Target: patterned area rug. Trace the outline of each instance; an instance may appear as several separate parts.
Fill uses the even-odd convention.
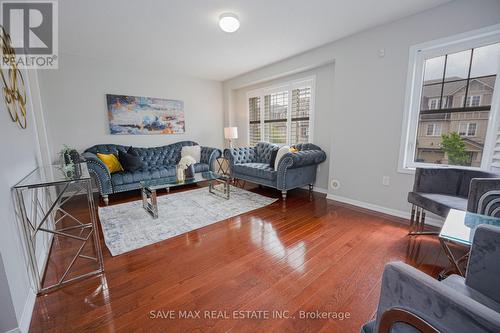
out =
[[[158,219],[154,219],[143,209],[141,200],[105,207],[99,207],[98,212],[103,231],[105,242],[112,255],[115,256],[200,228],[237,215],[266,206],[278,200],[270,198],[231,186],[229,200],[210,194],[207,187],[158,197]]]

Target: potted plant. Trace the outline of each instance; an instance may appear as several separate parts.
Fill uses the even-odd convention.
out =
[[[184,170],[185,178],[190,179],[188,178],[193,178],[195,173],[194,166],[196,162],[196,161],[193,157],[189,156],[186,156],[182,157],[178,164],[179,168],[183,170]]]
[[[60,152],[62,167],[63,170],[66,175],[71,178],[75,177],[77,178],[81,176],[81,172],[80,157],[76,150],[66,145],[64,145]]]

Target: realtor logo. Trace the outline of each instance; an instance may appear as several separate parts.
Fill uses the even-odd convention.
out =
[[[1,4],[2,15],[1,13],[2,24],[5,30],[10,36],[12,47],[16,54],[16,64],[18,68],[57,68],[57,44],[58,40],[57,31],[57,1],[3,1]],[[2,59],[2,66],[5,66],[5,59]]]

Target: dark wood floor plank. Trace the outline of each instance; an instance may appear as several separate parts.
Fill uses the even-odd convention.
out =
[[[313,201],[309,201],[307,191],[297,190],[291,192],[285,205],[280,201],[270,205],[116,257],[111,256],[100,236],[104,254],[106,274],[67,286],[62,289],[37,298],[30,331],[35,332],[203,332],[211,331],[220,332],[290,331],[303,332],[358,332],[361,324],[374,316],[377,304],[383,267],[388,261],[403,260],[434,276],[447,262],[435,238],[425,237],[412,241],[406,235],[407,227],[401,219],[393,218],[326,200],[323,195],[316,194]],[[286,310],[296,319],[237,319],[233,318],[169,319],[150,319],[150,312],[160,310],[218,310],[230,315],[235,311]],[[351,319],[337,320],[297,319],[298,311],[349,311],[352,315]],[[137,192],[112,196],[112,204],[118,204],[140,199]],[[62,266],[64,252],[60,252],[52,262],[48,278],[53,279]],[[85,200],[78,200],[65,207],[77,216],[85,215]],[[251,188],[257,193],[278,198],[280,193],[269,189]],[[196,188],[188,187],[180,191]]]

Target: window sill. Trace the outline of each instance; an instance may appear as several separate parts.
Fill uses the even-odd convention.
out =
[[[404,167],[398,167],[398,168],[397,172],[403,174],[409,174],[414,175],[416,170],[416,168],[449,168],[458,169],[469,170],[484,171],[488,172],[489,170],[485,168],[475,167],[458,166],[450,165],[418,165],[420,166]]]

